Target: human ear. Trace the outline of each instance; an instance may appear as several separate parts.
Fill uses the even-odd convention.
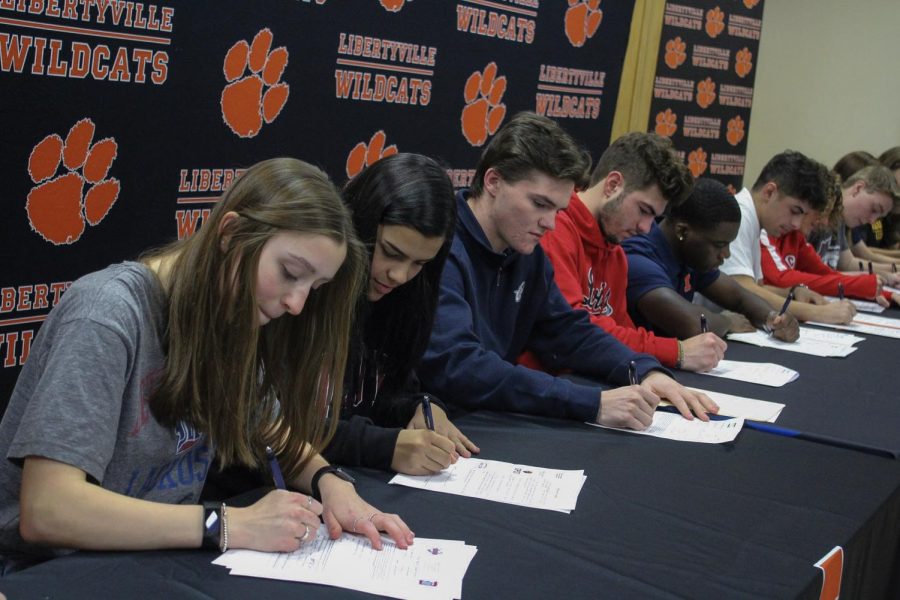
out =
[[[675,230],[676,236],[679,241],[684,241],[685,238],[689,230],[689,225],[680,222],[675,225]]]
[[[222,218],[219,224],[217,232],[220,239],[220,249],[224,252],[227,248],[230,241],[231,234],[230,231],[233,225],[240,216],[236,211],[228,211]]]
[[[624,177],[620,171],[612,171],[604,178],[603,190],[605,198],[611,198],[617,194],[620,190],[624,188]]]
[[[483,180],[483,189],[492,196],[496,194],[503,179],[498,170],[492,167],[486,170]]]

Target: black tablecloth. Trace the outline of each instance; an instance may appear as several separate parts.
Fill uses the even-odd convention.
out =
[[[580,423],[481,411],[459,417],[457,425],[481,446],[484,458],[559,469],[584,469],[587,479],[574,512],[570,515],[388,485],[388,473],[356,469],[359,492],[379,508],[400,514],[421,537],[460,539],[479,548],[464,581],[463,598],[818,598],[822,574],[813,564],[838,544],[846,550],[842,598],[900,598],[900,461],[845,449],[746,430],[733,443],[718,445],[681,443],[595,428]],[[847,359],[824,359],[730,343],[729,359],[777,362],[801,371],[800,380],[778,389],[689,374],[681,378],[690,385],[787,403],[779,423],[896,447],[900,421],[893,390],[897,341],[872,337]],[[209,564],[216,555],[198,550],[118,553],[79,553],[43,564],[0,580],[0,590],[10,598],[327,598],[363,597],[360,593],[335,588],[231,576],[226,569]]]

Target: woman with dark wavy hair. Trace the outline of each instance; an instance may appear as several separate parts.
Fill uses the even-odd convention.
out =
[[[342,419],[335,437],[324,453],[331,462],[393,470],[409,474],[422,474],[440,471],[462,455],[468,457],[479,449],[451,423],[437,398],[421,392],[414,371],[427,346],[435,315],[441,273],[453,239],[456,222],[456,206],[451,183],[445,171],[433,160],[422,155],[402,153],[379,160],[347,183],[342,196],[352,211],[357,234],[367,249],[370,263],[369,278],[360,303],[345,380]],[[434,419],[434,432],[427,429],[423,411],[423,399],[427,395],[430,400]]]
[[[321,515],[332,539],[343,530],[364,533],[380,549],[379,531],[387,531],[402,548],[413,541],[411,532],[397,516],[384,514],[362,500],[319,454],[335,430],[326,413],[339,410],[353,311],[364,280],[365,252],[353,233],[349,212],[324,172],[296,159],[280,158],[257,163],[229,188],[199,233],[144,256],[141,261],[116,264],[77,280],[50,314],[34,342],[0,426],[0,448],[7,459],[0,466],[0,574],[74,549],[133,550],[168,548],[246,548],[269,551],[291,551],[316,537]],[[279,455],[288,484],[306,494],[276,489],[249,507],[195,504],[212,464],[258,467],[265,464],[267,445]]]

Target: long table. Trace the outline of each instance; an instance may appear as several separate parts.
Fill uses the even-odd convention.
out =
[[[388,485],[391,474],[355,469],[359,492],[379,508],[400,514],[421,537],[461,539],[479,548],[464,581],[463,598],[818,598],[823,576],[813,564],[838,544],[845,550],[842,598],[900,598],[900,460],[744,429],[733,443],[718,445],[682,443],[590,427],[585,424],[519,415],[478,412],[459,416],[458,426],[480,445],[485,458],[560,469],[584,469],[587,479],[574,512],[570,515]],[[0,580],[0,589],[9,599],[105,597],[114,598],[360,598],[361,593],[328,587],[232,576],[210,562],[216,555],[198,550],[118,553],[77,552]],[[868,336],[857,352],[845,359],[824,359],[730,343],[728,358],[782,363],[800,371],[800,379],[779,389],[690,374],[679,377],[690,385],[787,403],[780,423],[809,427],[833,426],[833,433],[858,435],[867,413],[878,436],[891,430],[900,436],[895,389],[898,341]]]

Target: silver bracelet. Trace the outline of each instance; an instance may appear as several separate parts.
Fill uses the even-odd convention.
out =
[[[221,506],[221,526],[220,547],[219,545],[220,552],[225,553],[228,548],[228,538],[227,515],[227,505],[223,502]]]

